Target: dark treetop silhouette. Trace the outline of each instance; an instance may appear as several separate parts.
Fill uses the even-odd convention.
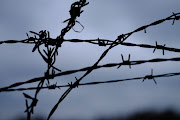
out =
[[[146,34],[146,29],[152,26],[158,25],[166,21],[172,21],[172,25],[174,25],[175,21],[180,19],[180,13],[174,13],[167,18],[161,19],[149,24],[138,28],[131,32],[119,35],[116,40],[96,39],[91,40],[69,39],[64,39],[64,35],[72,29],[76,32],[80,32],[85,28],[77,19],[83,12],[82,8],[90,3],[85,0],[80,0],[75,2],[71,5],[69,13],[70,13],[70,18],[64,21],[63,23],[67,23],[66,27],[62,29],[60,35],[55,38],[51,38],[49,31],[43,30],[39,31],[41,32],[28,31],[35,36],[32,37],[31,38],[27,32],[27,39],[19,41],[18,40],[14,40],[0,41],[0,44],[10,44],[19,43],[30,44],[34,44],[34,49],[33,47],[32,52],[38,51],[40,55],[47,64],[47,69],[43,76],[35,78],[22,82],[18,82],[13,84],[6,87],[0,88],[0,92],[20,91],[31,90],[36,90],[34,96],[31,96],[26,93],[22,93],[26,99],[26,108],[25,112],[27,113],[27,119],[30,120],[31,116],[34,112],[34,108],[38,102],[38,95],[42,89],[53,89],[65,87],[69,88],[64,92],[50,112],[47,119],[50,119],[53,114],[56,110],[58,106],[74,88],[84,85],[93,85],[107,83],[111,83],[132,80],[140,80],[145,81],[146,79],[153,80],[156,85],[158,83],[154,78],[164,77],[168,77],[180,75],[180,72],[174,73],[170,73],[155,75],[153,73],[153,69],[151,70],[151,74],[140,77],[116,80],[101,81],[84,83],[80,83],[82,80],[84,78],[94,70],[102,68],[106,68],[113,67],[121,68],[121,66],[127,65],[130,69],[133,65],[137,65],[145,63],[150,63],[172,61],[180,61],[180,57],[172,58],[159,58],[147,60],[142,60],[130,61],[130,53],[128,59],[124,59],[123,55],[121,53],[122,62],[116,63],[111,63],[99,65],[99,63],[107,54],[111,49],[119,45],[128,46],[135,46],[145,48],[153,48],[153,54],[157,48],[158,49],[162,50],[163,55],[165,55],[165,51],[180,52],[180,49],[176,48],[168,47],[164,44],[165,45],[159,45],[156,41],[156,45],[140,44],[131,43],[123,42],[128,39],[131,35],[140,31],[144,31]],[[96,62],[91,66],[75,70],[70,70],[64,71],[54,66],[58,52],[58,51],[64,42],[72,42],[77,43],[84,42],[100,46],[109,46],[102,54]],[[78,78],[75,77],[75,81],[71,82],[66,85],[51,84],[50,81],[52,79],[59,76],[68,75],[85,70],[85,74]],[[37,87],[22,88],[14,88],[27,84],[35,82],[39,82]],[[79,24],[83,29],[79,31],[73,28],[75,24]],[[41,50],[40,46],[44,45],[45,49]]]

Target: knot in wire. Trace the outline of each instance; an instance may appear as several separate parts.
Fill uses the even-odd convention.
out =
[[[86,4],[86,0],[81,0],[78,2],[74,2],[71,6],[71,8],[69,12],[71,16],[71,18],[75,18],[74,19],[77,17],[75,16],[80,17],[80,14],[84,11],[82,10],[81,12],[81,8],[86,5],[90,3],[89,2],[87,3]]]
[[[125,36],[126,35],[122,34],[118,36],[117,41],[118,39],[120,43],[124,41],[125,40]]]

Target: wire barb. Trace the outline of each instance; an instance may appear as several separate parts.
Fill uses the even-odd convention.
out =
[[[180,17],[176,17],[178,16],[173,12],[172,12],[174,17],[172,25],[174,25],[175,21],[175,20],[179,20],[180,18]]]
[[[106,46],[108,44],[108,40],[107,42],[103,40],[100,40],[98,37],[97,41],[98,39],[98,45],[101,46]],[[105,42],[106,42],[106,43],[105,44]]]
[[[130,55],[129,53],[128,60],[125,61],[123,55],[121,53],[122,61],[124,62],[120,63],[120,64],[117,68],[117,69],[121,67],[121,65],[129,65],[130,70],[131,68]]]
[[[49,89],[56,89],[57,88],[62,89],[58,86],[57,85],[57,81],[56,83],[51,85],[46,83],[46,85],[48,88]]]
[[[162,49],[163,53],[164,56],[164,52],[166,44],[162,45],[158,45],[156,40],[156,46],[153,51],[153,53],[154,53],[156,49]]]
[[[144,77],[142,82],[144,82],[145,79],[153,80],[155,84],[157,84],[156,80],[154,78],[153,73],[153,69],[151,69],[151,75],[147,75]]]
[[[79,81],[75,76],[76,81],[73,83],[72,82],[70,83],[67,84],[71,87],[69,88],[73,88],[72,89],[77,87],[77,89],[79,85]]]

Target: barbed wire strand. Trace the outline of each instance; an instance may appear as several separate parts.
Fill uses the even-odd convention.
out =
[[[175,20],[179,20],[180,18],[180,13],[172,13],[174,14],[166,18],[158,20],[150,24],[146,25],[143,26],[131,32],[124,34],[126,37],[126,35],[130,35],[136,32],[143,31],[141,30],[146,30],[148,27],[157,25],[169,20],[173,20],[173,24]],[[14,40],[0,41],[0,44],[7,43],[28,43],[32,44],[36,42],[30,41],[27,40],[29,39],[24,39],[26,40],[17,41],[19,40]],[[63,29],[67,29],[67,31],[63,31],[63,35],[65,35],[65,33],[66,33],[70,30],[69,27],[74,27],[72,26],[68,25]],[[78,42],[82,42],[78,40],[79,39],[74,39],[74,41]],[[52,38],[50,38],[53,40],[56,40]],[[94,40],[91,40],[92,43]],[[37,37],[36,40],[38,40]],[[50,40],[49,38],[48,40]],[[65,39],[64,41],[66,41]],[[84,42],[86,42],[85,40]]]
[[[122,44],[128,37],[134,33],[144,30],[146,30],[148,27],[157,25],[165,21],[169,20],[173,20],[173,24],[172,25],[174,24],[175,20],[179,20],[180,18],[180,16],[178,16],[180,13],[175,13],[177,14],[172,13],[174,14],[164,19],[159,20],[152,23],[148,25],[143,26],[131,32],[124,34],[120,35],[116,40],[111,43],[109,48],[105,50],[95,64],[87,69],[86,68],[86,72],[81,78],[77,79],[76,80],[73,84],[71,82],[71,84],[64,94],[61,96],[57,104],[54,106],[49,115],[48,118],[48,120],[55,111],[59,104],[70,92],[73,88],[78,87],[80,81],[94,70],[98,68],[98,65],[99,63],[106,55],[111,49],[119,44]],[[72,17],[71,11],[70,9],[71,18],[64,21],[64,22],[69,21],[67,26],[65,27],[67,28],[62,29],[61,34],[61,35],[57,37],[60,41],[57,43],[61,45],[64,40],[64,35],[74,26],[76,22],[78,23],[84,28],[79,21],[76,21],[76,17],[81,15],[80,14],[84,11],[80,11],[79,13]],[[40,41],[40,43],[36,44],[35,38],[34,41],[35,42],[30,41],[30,39],[25,39],[27,40],[17,41],[10,40],[6,41],[1,41],[0,44],[6,43],[35,43],[35,47],[34,47],[33,51],[37,48],[37,44],[39,47],[45,41]],[[147,62],[146,60],[136,62],[130,61],[124,61],[123,59],[123,63],[118,64],[119,66],[124,65],[134,65],[141,64]],[[153,62],[172,61],[179,61],[179,58],[174,58],[170,59],[157,59],[151,60],[148,62]],[[35,78],[28,81],[27,83],[30,83],[36,81],[44,81],[45,79],[54,78],[55,75],[49,77],[45,77]],[[0,89],[0,92],[7,89],[19,86],[20,85],[25,84],[25,82],[18,82],[20,83],[15,83],[9,86],[10,87],[5,87]],[[153,47],[151,46],[143,45],[139,45],[131,43],[129,44],[125,44],[130,46],[134,45],[135,46],[148,47]],[[163,49],[163,53],[164,55],[165,46],[158,46],[156,45],[154,50],[155,52],[155,49]],[[175,48],[167,48],[166,46],[166,49],[168,49],[172,51],[175,51]],[[82,7],[86,5],[90,3],[81,2],[81,3],[85,4],[79,7]],[[73,5],[72,3],[71,10],[73,7],[74,4],[75,6],[76,1]],[[99,45],[101,43],[102,47],[104,42],[100,42]],[[112,66],[115,64],[107,64]],[[37,92],[35,93],[38,93],[40,89],[40,87]],[[50,40],[51,39],[46,39],[45,42],[48,40]],[[56,50],[57,50],[59,46],[55,46],[57,47]],[[98,38],[98,43],[100,40]],[[37,96],[37,95],[38,94],[34,95]],[[76,32],[78,32],[77,30]],[[43,79],[40,79],[41,78]]]
[[[144,77],[136,77],[134,78],[123,79],[115,80],[101,81],[93,82],[81,83],[80,82],[78,86],[94,85],[100,84],[113,83],[127,81],[135,80],[144,79]],[[170,73],[155,75],[153,75],[154,78],[169,77],[176,76],[180,75],[180,72],[176,72],[178,73]],[[33,90],[39,89],[36,87],[30,87],[28,88],[22,88],[12,89],[8,89],[5,91],[2,92],[20,91]],[[54,89],[57,88],[70,87],[70,85],[68,84],[66,85],[58,85],[54,86],[53,90]],[[53,89],[51,88],[47,86],[48,87],[41,87],[41,89]]]
[[[110,63],[102,65],[99,65],[95,67],[93,67],[92,66],[79,69],[75,70],[70,70],[58,73],[53,76],[54,75],[49,75],[49,79],[53,79],[55,77],[67,75],[73,74],[79,72],[88,71],[86,70],[91,69],[93,68],[94,70],[98,69],[103,68],[115,67],[121,65],[121,66],[126,65],[137,65],[145,63],[152,63],[159,62],[174,61],[180,61],[180,57],[175,57],[177,58],[171,58],[167,59],[163,58],[159,58],[147,60],[143,60],[129,61],[129,64],[123,63],[124,62],[116,63]],[[23,85],[36,82],[47,79],[48,78],[43,76],[41,77],[34,78],[23,82],[18,82],[6,87],[0,88],[0,92],[6,91],[11,88],[17,87]]]
[[[110,46],[108,49],[106,49],[97,61],[92,67],[91,69],[88,69],[86,73],[72,84],[73,85],[69,87],[60,98],[56,105],[53,108],[50,113],[48,117],[48,120],[49,120],[52,115],[56,110],[60,102],[61,103],[65,97],[69,94],[74,87],[74,86],[78,86],[79,82],[90,73],[94,70],[94,66],[95,68],[99,63],[106,55],[113,47],[117,46],[117,45],[113,43],[119,42],[121,43],[125,41],[128,37],[134,33],[144,30],[149,27],[152,26],[157,25],[167,20],[171,20],[171,19],[173,20],[177,17],[173,18],[170,17],[174,17],[175,14],[174,14],[172,15],[171,16],[164,19],[159,20],[148,25],[143,26],[133,31],[126,34],[123,34],[119,36],[118,37]],[[180,17],[179,15],[178,17]]]
[[[35,41],[36,37],[29,37],[27,33],[28,38],[28,42],[29,41],[33,40],[35,44],[35,45],[32,51],[33,53],[38,47],[38,51],[45,62],[47,63],[48,67],[46,73],[45,71],[45,79],[44,79],[39,82],[41,83],[39,83],[41,86],[37,85],[39,86],[39,89],[37,89],[35,95],[35,100],[37,97],[37,95],[40,91],[42,86],[43,86],[44,82],[44,80],[47,79],[48,83],[48,85],[50,84],[49,81],[50,69],[52,68],[52,74],[55,74],[55,71],[53,67],[52,67],[54,63],[55,63],[56,57],[58,54],[58,48],[61,47],[62,43],[63,43],[65,34],[72,28],[75,32],[80,32],[73,29],[73,25],[74,27],[75,23],[78,23],[84,28],[82,24],[78,21],[76,20],[78,16],[79,18],[80,16],[83,11],[83,9],[81,12],[81,8],[89,4],[90,3],[85,1],[87,0],[81,0],[77,2],[74,2],[71,6],[71,8],[69,12],[70,14],[70,18],[64,21],[63,23],[68,22],[67,26],[61,30],[61,34],[56,38],[55,42],[52,43],[56,46],[52,48],[52,49],[48,47],[50,44],[49,45],[50,35],[48,31],[47,34],[45,29],[43,32],[43,30],[39,32],[40,33],[38,41]],[[41,45],[44,44],[47,49],[47,51],[45,50],[43,50],[45,53],[47,57],[44,56],[41,52],[39,48],[40,44]],[[32,113],[33,115],[33,109],[35,105],[36,107],[37,102],[36,100],[36,104],[34,104],[31,108],[32,111],[29,116],[29,113],[28,113],[27,117],[30,120],[30,117],[29,117],[31,114]],[[37,34],[36,32],[30,31],[31,33],[36,34]],[[31,104],[31,106],[34,102],[34,99]],[[47,38],[48,35],[48,40]],[[29,109],[28,107],[27,109]]]
[[[158,47],[153,45],[145,44],[138,44],[132,43],[125,42],[121,43],[114,43],[116,44],[133,47],[137,46],[135,47],[150,48],[155,48],[168,51],[175,52],[180,52],[180,49],[176,48],[168,47],[163,46],[165,47]],[[100,45],[99,44],[97,39],[88,40],[74,39],[70,39],[66,40],[65,38],[64,42],[68,42],[77,43],[81,42],[79,43],[85,42],[83,43],[88,43],[96,45]],[[27,40],[18,41],[14,40],[9,40],[7,41],[1,41],[0,43],[22,43],[35,44],[31,42],[23,42]],[[108,43],[104,44],[104,46],[106,46],[112,44],[113,41],[109,40],[101,39],[98,40],[106,42]],[[50,40],[54,40],[56,39],[52,39]],[[9,42],[10,41],[12,42]]]

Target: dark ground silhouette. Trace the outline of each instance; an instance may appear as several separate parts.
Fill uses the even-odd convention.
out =
[[[165,110],[167,111],[161,112],[149,111],[143,112],[139,112],[130,116],[126,117],[117,116],[105,117],[101,117],[95,120],[180,120],[180,114],[179,114],[174,111],[170,110]]]
[[[180,120],[180,114],[172,110],[167,110],[163,112],[156,112],[152,110],[153,111],[138,112],[134,114],[127,117],[123,117],[118,115],[110,116],[105,116],[107,117],[103,116],[97,117],[93,119],[88,119],[91,120]],[[33,118],[31,119],[33,120],[46,120],[46,117],[38,116]],[[57,120],[85,120],[83,119],[71,118],[73,119],[54,119]],[[25,120],[28,118],[20,117],[16,119],[14,120]]]

